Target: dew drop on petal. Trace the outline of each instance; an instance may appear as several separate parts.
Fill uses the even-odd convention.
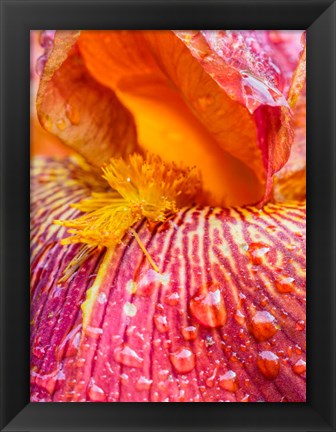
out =
[[[272,380],[276,378],[278,376],[280,368],[280,364],[279,357],[272,352],[270,351],[263,351],[258,354],[257,363],[258,368],[265,378]]]
[[[62,131],[67,127],[67,123],[65,119],[59,119],[56,123],[57,128]]]
[[[257,311],[251,320],[251,330],[253,335],[258,342],[263,342],[271,338],[278,330],[278,326],[275,319],[273,315],[266,311]]]
[[[161,274],[152,269],[148,269],[140,278],[137,285],[137,290],[136,294],[139,296],[144,296],[146,297],[152,295],[156,287],[160,286],[160,284],[165,285],[169,279],[169,276],[165,274]]]
[[[135,386],[138,391],[149,390],[152,384],[153,380],[147,378],[143,376],[141,376],[136,383],[136,386]]]
[[[294,289],[294,285],[295,279],[291,277],[280,277],[275,280],[275,284],[276,288],[279,293],[289,293],[293,291]]]
[[[238,309],[237,310],[234,315],[234,318],[236,322],[240,325],[244,325],[245,321],[245,315],[240,311],[242,310]]]
[[[118,346],[114,351],[114,357],[117,362],[123,364],[123,365],[137,368],[141,368],[144,362],[142,358],[131,348],[125,344],[124,345]]]
[[[156,314],[153,319],[154,319],[155,326],[157,330],[161,333],[164,333],[168,331],[168,324],[166,315]]]
[[[102,292],[98,295],[98,298],[97,299],[99,304],[105,304],[107,302],[107,298],[106,293]]]
[[[178,293],[177,292],[173,292],[171,293],[166,295],[165,298],[165,303],[171,306],[176,306],[178,303],[180,298]]]
[[[174,353],[170,354],[170,360],[173,366],[178,373],[183,374],[183,373],[187,373],[193,370],[195,366],[195,356],[191,349],[187,347],[182,347],[175,351]]]
[[[194,340],[198,337],[197,336],[198,331],[196,326],[185,326],[187,327],[183,327],[181,331],[182,333],[183,338],[188,341],[190,340]]]
[[[126,283],[126,291],[131,294],[132,294],[136,293],[137,287],[137,286],[136,282],[131,279]]]
[[[129,302],[126,302],[123,307],[123,311],[126,316],[133,317],[136,315],[137,311],[137,309],[135,305]]]
[[[70,103],[67,103],[65,107],[65,113],[72,125],[78,125],[80,122],[80,113],[77,107]]]
[[[299,375],[305,373],[306,371],[306,362],[304,360],[300,359],[292,366],[293,371],[297,374]]]
[[[255,265],[259,265],[262,264],[263,259],[266,254],[270,251],[270,247],[268,245],[261,243],[251,243],[250,245],[249,243],[248,251],[251,262]]]
[[[232,392],[236,392],[237,391],[239,387],[235,371],[230,370],[225,373],[225,374],[220,376],[219,379],[219,384],[222,389]]]
[[[91,401],[96,402],[105,402],[106,400],[107,399],[104,391],[92,381],[91,382],[90,384],[89,384],[87,392],[89,397]]]
[[[206,379],[206,383],[207,387],[211,388],[215,385],[214,384],[217,374],[218,370],[218,366],[216,366],[212,372],[212,374]]]
[[[296,330],[301,331],[305,329],[305,320],[300,320],[298,321],[297,321],[295,326]]]
[[[225,304],[220,290],[215,284],[209,288],[208,287],[202,288],[198,294],[190,300],[190,310],[193,316],[203,325],[207,327],[213,328],[225,325],[226,319],[226,311]]]

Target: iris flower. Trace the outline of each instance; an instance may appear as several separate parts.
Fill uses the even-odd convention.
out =
[[[31,169],[31,401],[104,402],[304,402],[306,398],[305,155],[305,35],[300,32],[262,31],[62,31],[56,33],[47,53],[36,99],[37,116],[46,132],[42,140],[59,139],[69,149],[61,154],[33,156]]]

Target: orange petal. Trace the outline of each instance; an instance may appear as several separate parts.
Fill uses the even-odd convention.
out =
[[[131,115],[123,106],[112,91],[105,88],[94,80],[87,72],[77,48],[76,44],[79,32],[64,31],[55,33],[54,48],[46,64],[41,80],[37,98],[37,112],[41,123],[46,130],[59,137],[62,141],[82,155],[92,164],[99,167],[113,156],[121,156],[133,151],[136,147],[136,135],[134,123]]]
[[[191,55],[189,49],[170,31],[143,32],[131,31],[83,31],[77,41],[86,65],[94,78],[115,91],[119,98],[132,113],[136,122],[139,140],[141,146],[169,161],[182,162],[190,166],[196,165],[201,171],[205,190],[212,194],[211,203],[225,205],[251,203],[259,201],[263,195],[265,179],[262,156],[256,144],[257,132],[252,116],[244,107],[230,98]]]
[[[153,402],[158,401],[183,402],[258,402],[302,402],[306,401],[305,267],[305,206],[301,204],[267,205],[260,211],[253,207],[226,209],[204,207],[183,209],[164,230],[150,231],[144,222],[137,227],[138,234],[157,263],[160,273],[153,271],[133,237],[126,237],[114,254],[96,251],[66,283],[58,283],[63,270],[78,250],[78,245],[60,246],[58,241],[65,236],[64,228],[52,225],[51,221],[57,217],[76,215],[78,211],[69,208],[68,201],[76,202],[89,195],[92,188],[83,183],[87,172],[68,160],[58,161],[39,158],[32,164],[32,184],[31,349],[31,401]],[[80,307],[93,284],[95,288],[88,324],[83,330],[83,315]]]

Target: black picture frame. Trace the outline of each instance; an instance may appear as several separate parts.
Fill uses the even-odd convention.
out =
[[[131,1],[81,0],[63,1],[1,0],[1,7],[1,214],[1,431],[8,431],[217,431],[335,431],[335,249],[335,170],[335,59],[336,3],[330,0],[271,0],[201,1],[193,0],[167,1]],[[308,199],[307,274],[308,286],[307,319],[308,345],[307,403],[226,404],[162,403],[133,404],[29,403],[29,170],[29,31],[33,29],[74,28],[149,29],[178,28],[307,29],[308,70],[307,75],[307,161]]]

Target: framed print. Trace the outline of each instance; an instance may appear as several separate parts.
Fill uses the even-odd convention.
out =
[[[335,298],[334,294],[335,186],[335,2],[201,2],[56,2],[2,1],[2,77],[1,81],[2,145],[2,265],[1,388],[2,430],[259,430],[335,430]]]

